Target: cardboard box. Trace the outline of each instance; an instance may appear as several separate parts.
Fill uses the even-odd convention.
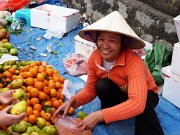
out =
[[[76,35],[74,39],[75,41],[75,53],[81,54],[87,57],[88,59],[91,54],[96,48],[96,44],[92,42],[86,40],[77,35],[77,37]]]
[[[170,68],[172,73],[176,74],[176,75],[180,76],[180,59],[179,61],[180,55],[180,42],[179,42],[175,44],[174,43],[173,56],[172,54],[171,68]]]
[[[167,100],[179,108],[180,108],[180,76],[178,76],[174,74],[170,71],[170,66],[166,66],[168,67],[165,67],[162,69],[162,73],[163,72],[165,76],[164,77],[165,81],[164,79],[164,84],[163,89],[162,96]]]
[[[180,15],[179,15],[173,19],[175,23],[177,33],[179,41],[180,43]]]
[[[44,29],[51,29],[63,32],[64,33],[66,33],[78,27],[79,23],[79,11],[74,9],[64,7],[60,6],[52,5],[48,4],[44,4],[44,5],[33,8],[30,10],[31,20],[31,26],[36,27],[38,27]]]

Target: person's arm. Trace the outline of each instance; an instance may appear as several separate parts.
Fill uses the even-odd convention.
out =
[[[85,87],[74,96],[74,97],[76,101],[76,107],[78,107],[87,103],[88,103],[93,100],[96,96],[96,92],[94,87],[95,87],[96,82],[98,78],[97,78],[95,69],[96,67],[93,57],[93,55],[91,55],[88,61],[88,77]]]

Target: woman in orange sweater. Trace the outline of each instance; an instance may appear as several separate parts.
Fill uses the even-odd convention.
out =
[[[68,111],[71,106],[78,107],[84,104],[91,102],[97,95],[101,102],[101,110],[92,113],[87,116],[78,126],[76,130],[81,131],[88,129],[93,129],[96,124],[102,122],[109,123],[134,117],[136,117],[135,126],[135,135],[162,135],[164,134],[159,122],[157,115],[154,109],[158,103],[159,99],[157,92],[157,87],[151,74],[141,58],[130,49],[138,49],[144,47],[144,43],[134,32],[119,13],[120,12],[115,11],[103,18],[89,26],[88,26],[79,32],[79,35],[83,38],[90,41],[96,42],[97,48],[91,55],[88,61],[88,79],[86,84],[84,88],[78,93],[57,109],[57,110],[54,116],[58,113],[63,111],[63,116],[64,118]]]

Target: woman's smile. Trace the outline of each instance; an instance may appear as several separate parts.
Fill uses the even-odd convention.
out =
[[[98,34],[97,41],[97,47],[103,58],[108,61],[114,61],[119,55],[121,48],[121,39],[120,35],[116,33],[105,32],[101,32]]]

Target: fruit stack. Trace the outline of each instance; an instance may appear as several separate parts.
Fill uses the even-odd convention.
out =
[[[18,52],[9,41],[9,33],[4,27],[0,25],[0,59],[1,57],[4,53],[7,53],[13,55],[18,55]]]

